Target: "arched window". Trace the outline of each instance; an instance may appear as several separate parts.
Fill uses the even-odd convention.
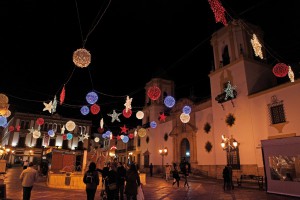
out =
[[[230,63],[230,59],[229,54],[228,46],[226,45],[223,50],[222,56],[223,62],[223,66],[224,66]]]

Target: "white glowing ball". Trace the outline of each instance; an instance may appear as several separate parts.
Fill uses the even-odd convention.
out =
[[[99,137],[95,137],[94,140],[95,142],[99,142],[100,140],[100,138]]]
[[[85,49],[83,48],[79,48],[81,49],[77,49],[73,54],[73,60],[74,64],[78,67],[83,68],[87,67],[89,65],[91,61],[91,54]]]
[[[66,124],[66,129],[71,132],[72,131],[74,130],[76,126],[75,122],[74,122],[70,120],[70,122],[69,120]]]
[[[38,138],[41,136],[41,132],[37,130],[33,131],[33,138],[37,139]]]
[[[144,115],[144,112],[140,111],[139,110],[136,114],[136,118],[139,119],[143,119]]]

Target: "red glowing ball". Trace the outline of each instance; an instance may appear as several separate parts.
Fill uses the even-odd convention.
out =
[[[276,64],[273,68],[273,72],[275,76],[280,77],[284,77],[288,74],[289,68],[286,64],[282,63],[280,63]]]
[[[153,100],[157,100],[160,96],[161,95],[161,91],[159,87],[155,86],[152,86],[151,88],[150,86],[147,92],[148,97]]]
[[[91,113],[95,115],[99,113],[100,111],[100,106],[96,104],[93,104],[90,108]]]
[[[131,118],[129,117],[133,114],[132,113],[131,109],[128,109],[126,113],[126,107],[122,112],[123,116],[126,118]]]
[[[43,125],[44,123],[44,119],[42,118],[38,118],[36,121],[37,124],[39,125]]]

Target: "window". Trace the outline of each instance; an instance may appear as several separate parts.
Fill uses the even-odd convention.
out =
[[[55,146],[56,142],[56,139],[55,138],[51,138],[49,144],[49,146]]]
[[[29,121],[21,120],[20,127],[22,129],[29,129],[29,126],[30,122]]]
[[[18,147],[24,148],[25,146],[25,137],[19,137],[19,140],[17,146]]]
[[[69,141],[70,140],[63,140],[62,149],[69,149],[68,145]]]
[[[138,137],[137,144],[137,145],[139,148],[141,144],[141,140],[140,137]]]
[[[271,97],[271,102],[272,103],[268,104],[270,119],[271,124],[275,124],[282,123],[286,122],[286,120],[284,108],[283,101],[279,101],[275,95]]]
[[[43,138],[37,138],[36,142],[36,146],[37,148],[41,148],[42,146],[42,144]]]
[[[144,167],[149,167],[149,154],[145,155],[144,156]]]
[[[231,149],[231,151],[227,151],[227,164],[228,164],[232,166],[232,169],[240,169],[240,165],[239,150],[238,148],[234,148],[236,149]]]

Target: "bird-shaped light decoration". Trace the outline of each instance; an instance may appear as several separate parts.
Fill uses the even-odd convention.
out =
[[[60,97],[60,105],[62,105],[65,99],[65,85],[64,85],[61,92]]]
[[[103,129],[104,123],[103,118],[101,118],[100,123],[100,128]]]
[[[288,76],[291,82],[294,82],[294,73],[291,68],[291,66],[289,66]]]
[[[129,109],[132,109],[131,102],[132,104],[132,99],[134,98],[129,98],[129,96],[127,96],[126,101],[124,105],[127,113]]]
[[[51,110],[51,114],[52,113],[56,112],[57,105],[57,101],[56,96],[55,94],[54,98]]]

